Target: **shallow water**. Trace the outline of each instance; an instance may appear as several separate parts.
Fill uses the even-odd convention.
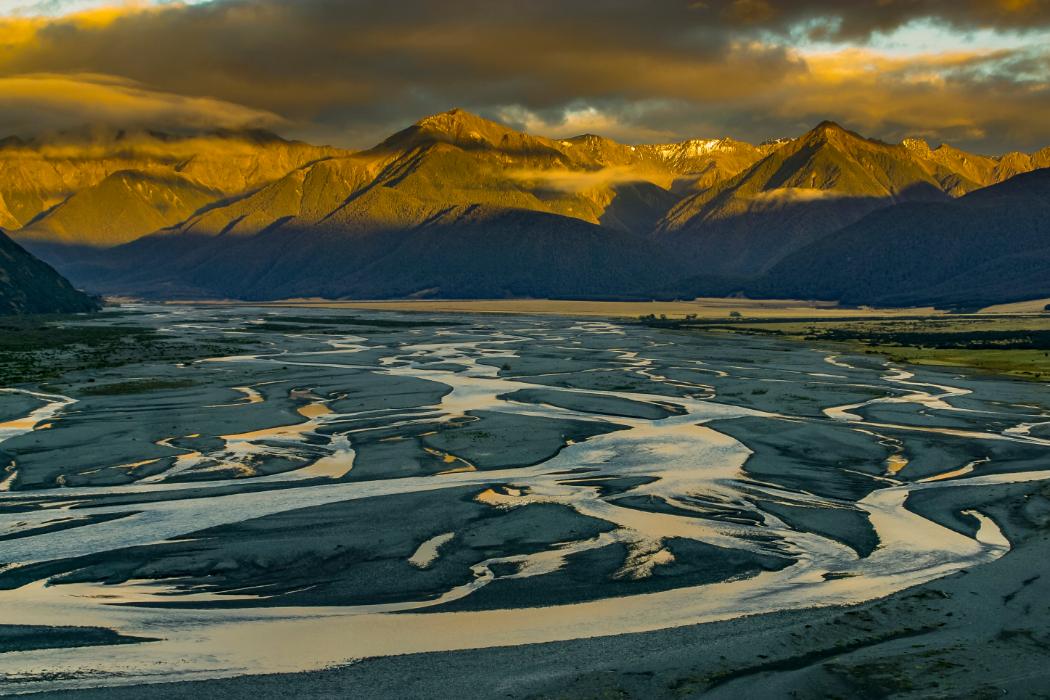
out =
[[[0,693],[322,668],[367,656],[539,642],[664,628],[772,611],[859,602],[998,558],[1010,548],[995,522],[975,506],[957,514],[977,523],[972,538],[909,511],[907,498],[916,491],[1047,479],[1049,441],[1028,434],[1047,414],[1043,386],[999,381],[953,385],[952,373],[902,368],[765,339],[687,334],[628,325],[546,318],[343,314],[387,324],[317,327],[339,313],[327,311],[301,332],[252,333],[258,350],[179,366],[117,369],[132,376],[192,377],[193,387],[133,396],[84,398],[73,381],[66,397],[25,387],[43,406],[0,426],[0,457],[10,460],[0,490],[0,607],[6,624],[101,626],[159,640],[145,644],[0,654]],[[284,315],[277,310],[146,309],[157,327],[204,340]],[[913,462],[944,459],[932,475],[910,474]],[[873,552],[857,545],[866,531],[878,539]],[[936,454],[915,436],[949,446]],[[840,532],[821,524],[845,522],[854,523]],[[508,395],[531,389],[527,403]]]

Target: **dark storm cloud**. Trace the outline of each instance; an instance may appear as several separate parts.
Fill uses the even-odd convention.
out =
[[[979,52],[963,58],[976,62],[969,70],[955,65],[887,65],[876,75],[865,69],[873,57],[846,51],[830,60],[816,60],[791,46],[803,37],[852,42],[860,53],[867,37],[924,17],[962,29],[1036,30],[1050,24],[1050,3],[1038,0],[964,1],[877,0],[857,3],[755,0],[672,0],[581,2],[542,0],[527,2],[390,0],[221,0],[203,5],[104,10],[57,19],[13,19],[0,22],[0,77],[92,73],[134,81],[138,89],[245,106],[247,116],[279,114],[301,135],[363,145],[430,112],[459,106],[557,132],[594,123],[624,139],[676,138],[726,133],[753,139],[797,131],[813,119],[838,118],[882,136],[919,127],[993,149],[1009,143],[1032,147],[1050,136],[1029,122],[1049,121],[1045,56],[1021,51],[992,56]],[[896,100],[931,121],[888,115],[885,103]],[[1001,103],[993,109],[980,96],[991,89]],[[1027,72],[1010,74],[1009,61]]]

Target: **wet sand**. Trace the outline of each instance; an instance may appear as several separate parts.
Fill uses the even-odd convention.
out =
[[[816,302],[793,300],[763,300],[720,298],[701,298],[689,301],[664,301],[642,302],[529,299],[465,300],[410,300],[338,301],[315,299],[293,299],[262,304],[274,308],[350,309],[380,311],[408,311],[434,313],[474,313],[548,315],[574,317],[631,318],[652,314],[678,318],[693,314],[701,318],[725,318],[735,312],[747,317],[780,318],[844,318],[849,317],[935,315],[943,313],[930,307],[892,309],[844,308],[830,302]],[[216,305],[244,305],[239,302],[211,302]]]
[[[1047,615],[1033,614],[1050,594],[1050,571],[1047,554],[1050,543],[1044,522],[1034,536],[1000,561],[854,607],[787,612],[653,632],[537,645],[367,659],[341,668],[310,673],[267,675],[157,686],[156,692],[169,699],[219,698],[348,697],[429,698],[439,696],[469,698],[528,698],[623,697],[635,698],[844,697],[1033,697],[1050,683],[1043,650],[1050,637]],[[40,697],[141,698],[141,688],[111,688],[103,690],[44,694]]]
[[[384,697],[425,698],[440,695],[466,698],[539,697],[735,698],[740,697],[1033,697],[1033,691],[1050,685],[1043,649],[1050,638],[1050,616],[1043,612],[1050,587],[1050,493],[1045,485],[1028,485],[1016,491],[995,493],[998,514],[1011,525],[1017,547],[994,564],[974,568],[858,606],[785,612],[647,633],[526,646],[368,659],[340,668],[309,673],[268,675],[158,686],[157,691],[170,698]],[[112,688],[105,690],[47,694],[43,697],[132,698],[142,689]]]
[[[97,685],[118,696],[157,682],[170,694],[283,694],[424,697],[453,688],[467,697],[540,694],[689,694],[761,688],[849,688],[852,671],[826,667],[832,657],[865,658],[865,650],[942,632],[939,614],[961,624],[974,601],[928,592],[1038,555],[1044,523],[1050,398],[1041,385],[892,366],[871,356],[831,356],[802,345],[765,338],[704,336],[583,319],[346,314],[350,329],[331,310],[145,307],[167,332],[242,338],[244,353],[179,365],[134,365],[109,371],[108,382],[164,378],[167,388],[124,396],[91,393],[87,375],[67,377],[27,404],[0,445],[8,467],[0,502],[0,598],[10,624],[41,627],[75,624],[159,640],[145,644],[0,654],[0,692],[79,691]],[[1024,667],[1023,634],[1002,642]]]
[[[6,625],[0,624],[0,653],[6,653],[39,649],[54,649],[90,646],[106,646],[143,643],[154,640],[148,638],[123,636],[104,628],[53,626]]]

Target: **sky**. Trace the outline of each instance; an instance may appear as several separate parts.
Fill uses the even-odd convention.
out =
[[[290,137],[354,148],[366,147],[426,115],[457,107],[553,138],[591,132],[632,143],[729,136],[753,142],[799,134],[828,118],[863,134],[893,142],[912,135],[992,155],[1010,150],[1032,151],[1050,145],[1050,0],[529,0],[202,0],[196,1],[0,0],[0,134],[33,135],[40,132],[93,126],[191,130],[222,128],[265,128]]]

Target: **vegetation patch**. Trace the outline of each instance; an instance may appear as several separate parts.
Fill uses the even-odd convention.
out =
[[[730,318],[717,320],[692,318],[672,319],[649,316],[638,319],[643,325],[674,330],[696,330],[774,336],[819,343],[824,342],[843,351],[883,355],[896,362],[926,365],[962,367],[1038,381],[1050,380],[1050,315],[978,315],[928,317],[825,319]]]
[[[127,323],[103,325],[85,322],[84,318],[68,316],[5,317],[0,322],[0,384],[7,386],[51,380],[71,371],[106,369],[144,362],[187,362],[206,357],[233,354],[257,341],[246,339],[188,340],[159,333],[153,328]]]
[[[107,384],[90,386],[82,389],[80,394],[103,396],[147,393],[157,391],[187,388],[195,385],[195,381],[176,379],[140,379]]]
[[[10,317],[0,320],[0,353],[61,349],[77,345],[88,347],[97,347],[128,338],[143,339],[155,335],[154,329],[132,325],[109,325],[77,324],[63,317]]]

